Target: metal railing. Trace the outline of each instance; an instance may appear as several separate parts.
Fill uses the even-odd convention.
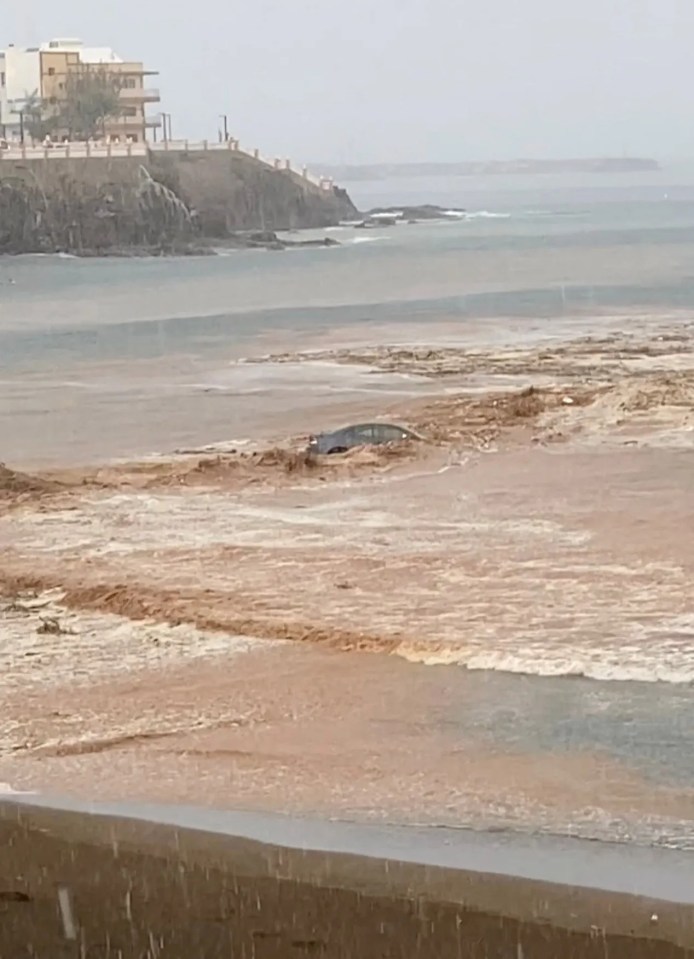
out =
[[[179,140],[167,140],[156,143],[150,142],[110,142],[88,141],[59,142],[34,145],[10,143],[0,150],[0,163],[4,160],[11,161],[37,159],[61,159],[99,157],[146,157],[151,152],[184,152],[189,153],[230,152],[258,162],[270,170],[290,174],[322,190],[331,191],[334,185],[333,178],[318,177],[310,173],[306,167],[295,169],[289,159],[263,157],[258,149],[250,151],[241,148],[238,140],[230,139],[224,142]]]
[[[155,88],[145,87],[122,87],[119,91],[119,95],[122,100],[130,100],[140,102],[159,102],[161,98],[159,89]]]
[[[289,159],[283,158],[268,158],[262,155],[258,149],[248,150],[241,147],[238,140],[231,138],[226,141],[218,142],[206,140],[200,141],[191,141],[186,139],[168,140],[149,144],[149,148],[153,151],[174,152],[192,152],[225,151],[239,154],[247,158],[252,159],[275,171],[284,171],[302,179],[323,190],[332,190],[335,181],[331,178],[317,176],[308,171],[307,167],[295,168]]]
[[[10,145],[6,148],[0,149],[0,162],[5,160],[10,161],[36,159],[61,159],[95,157],[122,157],[137,156],[146,157],[148,153],[148,145],[144,143],[117,143],[82,141],[69,142],[35,145]]]

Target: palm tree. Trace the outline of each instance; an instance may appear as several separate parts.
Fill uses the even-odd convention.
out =
[[[55,131],[55,118],[49,115],[45,103],[38,94],[38,89],[30,93],[26,92],[21,108],[13,110],[15,114],[20,116],[20,121],[23,133],[28,133],[33,140],[40,141]]]

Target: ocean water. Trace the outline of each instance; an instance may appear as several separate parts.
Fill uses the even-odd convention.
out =
[[[333,229],[329,233],[342,244],[334,248],[236,252],[209,258],[81,260],[67,257],[0,258],[0,446],[4,460],[21,464],[79,462],[172,449],[180,445],[274,435],[301,428],[317,398],[329,409],[347,396],[369,399],[364,377],[334,385],[306,383],[305,375],[268,368],[254,384],[237,360],[306,342],[368,338],[376,325],[393,338],[426,340],[432,329],[445,325],[451,337],[510,340],[526,335],[553,337],[562,324],[581,318],[599,328],[601,314],[636,310],[665,315],[694,307],[694,165],[638,175],[383,181],[347,184],[359,205],[435,202],[445,207],[464,207],[467,214],[442,222],[368,231]]]

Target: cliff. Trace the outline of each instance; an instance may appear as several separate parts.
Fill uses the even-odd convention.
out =
[[[358,213],[346,193],[338,188],[322,190],[292,171],[270,169],[267,165],[242,154],[230,152],[181,152],[152,153],[149,168],[153,177],[170,189],[195,211],[204,236],[223,237],[234,231],[247,230],[281,230],[331,226],[343,219],[353,218]]]
[[[172,151],[165,153],[150,153],[145,157],[98,157],[0,160],[0,253],[69,252],[83,255],[148,252],[188,252],[201,248],[205,240],[222,239],[243,230],[279,230],[329,226],[357,213],[346,193],[338,188],[323,189],[290,170],[275,170],[249,156],[232,152]]]

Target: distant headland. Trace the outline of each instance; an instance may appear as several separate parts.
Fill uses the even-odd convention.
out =
[[[376,180],[390,178],[403,178],[441,176],[520,175],[538,175],[576,173],[605,174],[657,171],[661,169],[656,159],[629,157],[591,158],[551,160],[521,159],[478,162],[469,161],[459,162],[433,162],[355,165],[320,165],[325,174],[341,181]]]

